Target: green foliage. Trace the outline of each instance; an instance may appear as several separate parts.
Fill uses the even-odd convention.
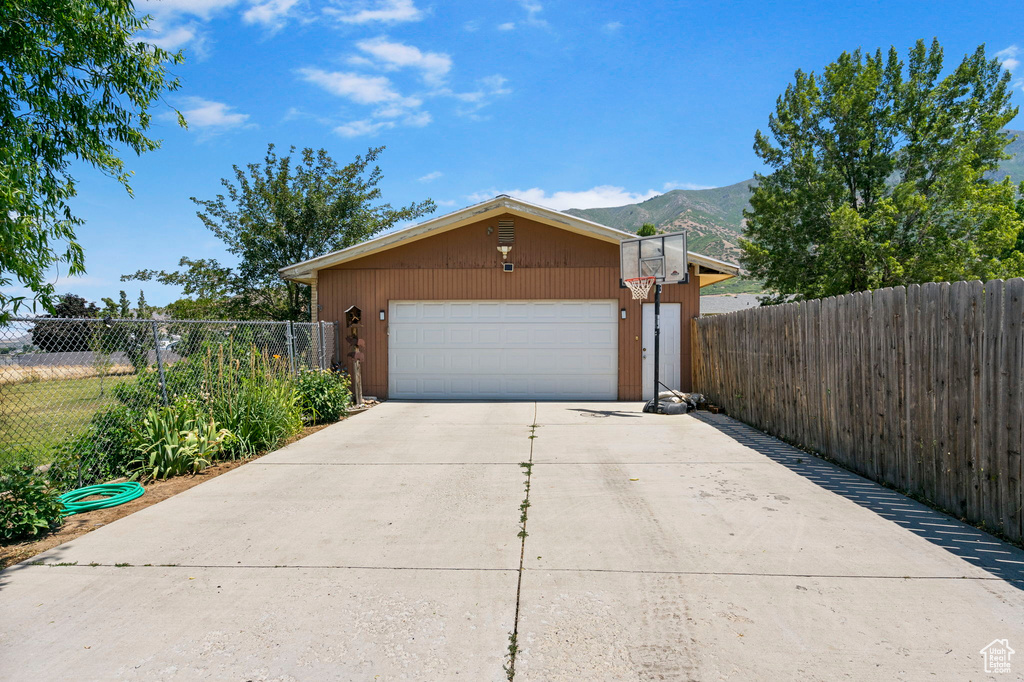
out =
[[[294,379],[289,373],[286,361],[261,354],[253,348],[245,361],[220,355],[212,362],[208,357],[205,366],[206,403],[213,417],[237,436],[237,448],[243,454],[250,455],[274,448],[284,439],[298,432],[302,426],[302,408]]]
[[[943,50],[936,40],[930,48],[919,40],[904,65],[894,47],[884,54],[844,53],[820,75],[798,71],[769,119],[770,137],[757,131],[754,150],[774,172],[756,177],[743,247],[743,265],[780,297],[794,293],[799,298],[813,298],[910,283],[1017,276],[1024,273],[1024,254],[1013,248],[1024,225],[1014,208],[1017,188],[1007,179],[997,183],[988,178],[1006,156],[1004,150],[1010,140],[1002,129],[1019,111],[1010,104],[1009,74],[980,47],[943,78]]]
[[[161,479],[188,473],[195,474],[207,467],[224,451],[230,449],[236,439],[229,430],[220,428],[216,421],[205,414],[195,401],[180,400],[171,406],[148,410],[135,438],[136,449],[141,456],[135,461],[144,479]]]
[[[28,302],[25,297],[4,292],[17,280],[47,309],[54,308],[54,285],[48,280],[51,267],[65,262],[65,273],[72,276],[84,273],[84,256],[74,229],[83,222],[72,214],[70,203],[77,191],[70,170],[71,161],[88,164],[120,182],[130,192],[128,172],[118,154],[123,148],[139,154],[159,147],[159,141],[146,137],[151,121],[150,109],[165,93],[178,89],[178,80],[169,78],[167,65],[182,62],[182,56],[139,41],[136,35],[147,27],[147,19],[137,16],[131,0],[7,0],[0,4],[0,323]]]
[[[347,375],[329,370],[310,369],[300,371],[297,378],[297,387],[304,420],[309,423],[316,424],[333,422],[346,415],[351,401],[350,381]]]
[[[236,268],[225,267],[215,260],[182,258],[179,265],[186,269],[175,272],[142,270],[121,279],[153,280],[182,287],[189,300],[171,304],[175,314],[208,315],[233,319],[296,320],[309,318],[310,293],[307,285],[281,280],[278,269],[353,245],[397,224],[432,212],[436,206],[430,199],[397,209],[388,204],[378,204],[382,171],[374,164],[384,147],[373,148],[346,166],[340,166],[323,150],[303,149],[297,163],[293,163],[294,146],[285,157],[278,157],[270,144],[262,164],[252,163],[243,167],[233,166],[234,178],[220,181],[227,193],[208,200],[191,198],[201,209],[197,215],[207,228],[226,245],[228,251],[240,260]]]
[[[60,525],[63,517],[63,508],[58,498],[58,494],[44,475],[35,473],[31,466],[15,466],[0,470],[0,543],[5,544],[40,536]]]
[[[33,344],[47,352],[79,352],[89,350],[93,324],[89,322],[72,322],[46,323],[45,317],[34,325],[31,332]],[[96,305],[75,294],[68,293],[60,296],[53,310],[53,318],[95,318],[99,311]]]
[[[60,449],[47,474],[57,490],[66,491],[79,487],[80,476],[82,486],[106,482],[117,478],[131,476],[136,468],[133,462],[137,459],[136,442],[138,427],[142,420],[143,414],[124,405],[118,405],[95,413],[84,431],[64,444]]]
[[[641,237],[653,236],[657,234],[657,230],[654,224],[649,222],[644,222],[641,226],[637,231],[637,235]]]
[[[252,343],[220,342],[205,340],[191,349],[188,356],[165,368],[166,389],[169,400],[196,399],[202,410],[235,435],[231,452],[248,455],[271,449],[284,439],[296,433],[302,426],[302,407],[294,378],[290,373],[286,359],[260,353]],[[124,404],[145,409],[158,408],[162,403],[158,374],[154,371],[147,371],[139,374],[134,382],[125,382],[114,388],[114,395]]]

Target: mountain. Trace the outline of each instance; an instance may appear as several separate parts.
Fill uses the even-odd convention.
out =
[[[645,223],[653,223],[656,227],[668,231],[688,230],[688,249],[713,257],[736,262],[739,256],[738,238],[742,232],[743,221],[742,210],[748,206],[749,188],[754,180],[749,180],[720,188],[696,190],[674,190],[637,204],[609,208],[569,209],[564,212],[615,228],[635,232]]]
[[[674,190],[640,203],[608,208],[568,209],[566,213],[626,231],[636,232],[642,224],[649,222],[666,231],[688,230],[688,248],[702,254],[735,263],[739,262],[740,251],[738,241],[743,229],[743,209],[748,207],[749,187],[754,183],[753,179],[723,187],[700,190]],[[997,181],[1008,175],[1016,181],[1024,180],[1024,131],[1007,130],[1018,138],[1007,147],[1007,152],[1015,157],[1004,161],[992,175]]]

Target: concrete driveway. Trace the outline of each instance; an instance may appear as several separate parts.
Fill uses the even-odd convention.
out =
[[[1024,673],[1024,552],[720,415],[645,416],[637,403],[388,403],[167,500],[0,573],[0,680],[506,680],[510,635],[516,633],[515,680],[987,679],[981,648],[1000,638],[1021,652],[1008,679]],[[529,481],[524,540],[520,519]]]

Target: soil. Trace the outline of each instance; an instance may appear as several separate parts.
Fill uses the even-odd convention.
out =
[[[194,475],[181,476],[159,481],[151,481],[145,484],[146,491],[143,496],[120,506],[68,516],[59,530],[45,537],[32,541],[0,546],[0,569],[22,561],[166,499],[256,459],[259,455],[245,459],[219,462]],[[318,432],[331,424],[304,427],[299,433],[283,442],[279,448]]]

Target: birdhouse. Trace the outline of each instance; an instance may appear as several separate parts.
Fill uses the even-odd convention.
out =
[[[353,305],[345,311],[345,327],[351,327],[360,324],[361,320],[361,310],[357,307]]]

